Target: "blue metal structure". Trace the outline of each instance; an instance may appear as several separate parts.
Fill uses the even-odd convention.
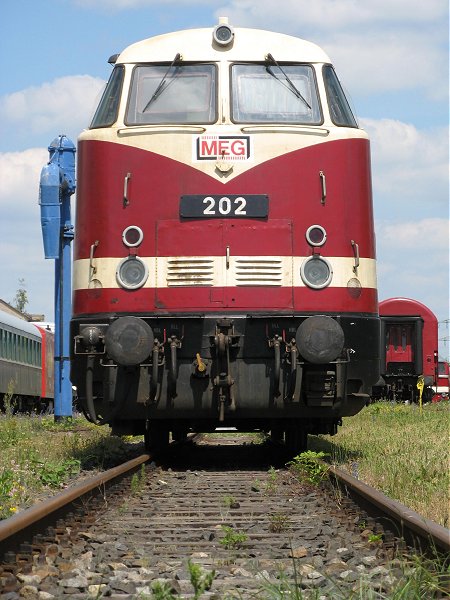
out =
[[[49,162],[41,170],[39,203],[41,207],[41,222],[45,259],[55,259],[55,401],[54,412],[55,420],[61,420],[72,415],[72,387],[70,379],[70,339],[69,330],[71,314],[71,245],[74,235],[74,229],[71,219],[70,197],[76,190],[75,171],[75,158],[76,148],[72,141],[64,135],[59,135],[49,146]]]

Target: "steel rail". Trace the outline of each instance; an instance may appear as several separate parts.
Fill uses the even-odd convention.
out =
[[[443,551],[448,554],[450,550],[450,530],[422,516],[399,502],[389,498],[374,488],[359,480],[337,467],[329,466],[330,473],[340,488],[344,488],[359,504],[363,503],[368,512],[372,512],[378,519],[382,517],[384,526],[392,530],[396,536],[403,535],[407,542],[420,542],[420,546],[434,550]]]
[[[0,522],[0,548],[2,542],[16,535],[25,530],[42,519],[47,519],[71,503],[92,491],[117,478],[131,472],[138,467],[151,459],[150,454],[143,454],[138,457],[91,478],[86,481],[73,486],[53,497],[47,499],[5,520]]]

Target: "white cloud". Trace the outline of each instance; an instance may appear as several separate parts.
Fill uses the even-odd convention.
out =
[[[55,136],[55,132],[75,136],[88,125],[91,116],[97,99],[105,83],[102,79],[92,77],[88,75],[77,75],[64,77],[6,95],[0,98],[0,129],[11,135],[16,139],[28,139],[30,134],[39,135],[47,134]]]
[[[104,9],[113,10],[121,10],[169,5],[207,5],[212,4],[211,0],[73,0],[76,5],[86,8]]]
[[[341,79],[348,88],[366,95],[420,89],[426,98],[432,101],[441,101],[447,99],[448,93],[446,78],[442,76],[442,66],[445,59],[445,53],[438,43],[430,43],[429,33],[406,29],[381,31],[373,27],[367,31],[356,30],[331,33],[319,40],[337,68]],[[404,101],[408,102],[407,96]]]
[[[372,25],[378,23],[392,23],[398,20],[402,25],[413,23],[422,25],[447,16],[446,7],[441,0],[430,0],[426,3],[412,0],[366,0],[362,3],[355,0],[313,0],[285,0],[277,3],[270,0],[232,0],[216,10],[216,14],[228,15],[235,24],[241,26],[262,26],[266,24],[287,29],[294,27],[300,29],[313,27],[319,30],[352,29],[359,25]]]
[[[0,206],[3,215],[2,220],[9,217],[16,219],[19,211],[21,218],[30,218],[33,211],[30,211],[30,203],[34,196],[34,203],[37,208],[38,202],[39,178],[41,169],[46,163],[48,159],[48,151],[44,148],[33,148],[20,152],[14,152],[0,153]]]
[[[439,263],[445,262],[446,259],[442,252],[448,251],[449,241],[449,219],[431,217],[415,221],[408,221],[400,223],[381,223],[379,226],[377,240],[386,246],[393,247],[397,247],[403,251],[417,250],[420,240],[420,253],[428,257],[432,256],[440,257]]]
[[[24,278],[30,304],[26,308],[31,312],[46,313],[47,318],[53,318],[54,261],[45,261],[40,224],[39,193],[39,180],[42,167],[48,162],[48,151],[44,148],[33,148],[20,152],[0,153],[0,210],[2,216],[0,220],[0,254],[8,259],[2,260],[0,270],[2,283],[1,298],[7,301],[12,301],[18,288],[18,280]]]
[[[383,211],[381,202],[385,202],[384,210],[389,211],[391,216],[405,214],[417,211],[422,218],[432,211],[439,215],[448,214],[448,127],[420,130],[412,124],[390,119],[377,120],[364,118],[360,120],[362,125],[370,135],[371,141],[374,196],[376,207]]]
[[[396,222],[384,221],[376,223],[377,240],[379,300],[398,296],[414,298],[432,309],[439,321],[449,318],[449,227],[450,223],[448,219],[431,217],[417,220],[406,220]]]
[[[425,3],[414,0],[365,0],[361,2],[354,0],[286,0],[280,3],[269,0],[231,0],[215,11],[215,15],[228,15],[231,24],[280,31],[313,41],[323,47],[337,67],[343,82],[351,89],[368,94],[405,89],[421,89],[431,99],[445,100],[448,94],[446,79],[442,75],[448,60],[448,45],[447,32],[448,14],[446,5],[440,0],[431,0]]]

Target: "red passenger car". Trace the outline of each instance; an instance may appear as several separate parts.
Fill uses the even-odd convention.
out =
[[[381,373],[386,386],[377,390],[375,395],[382,396],[394,400],[399,400],[407,402],[414,402],[418,400],[419,392],[417,385],[419,378],[423,377],[424,385],[422,397],[423,401],[430,401],[437,390],[438,382],[438,320],[431,310],[418,301],[406,298],[392,298],[380,302],[381,332],[382,345],[381,352]]]
[[[90,128],[79,136],[77,205],[74,270],[72,382],[77,386],[80,402],[93,422],[109,422],[117,433],[145,433],[148,444],[164,444],[170,432],[182,438],[188,430],[205,431],[224,424],[245,430],[264,429],[296,451],[304,447],[307,432],[335,432],[343,416],[356,414],[369,399],[371,387],[379,378],[379,329],[369,141],[353,115],[328,56],[315,44],[281,34],[249,29],[233,29],[224,18],[215,28],[183,31],[143,40],[110,59],[115,66]]]

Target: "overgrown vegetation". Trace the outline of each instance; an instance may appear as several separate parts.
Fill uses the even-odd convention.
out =
[[[277,578],[277,582],[263,580],[261,592],[254,597],[263,600],[281,600],[288,598],[295,600],[320,600],[325,597],[335,600],[431,600],[449,597],[448,580],[448,571],[445,560],[441,559],[431,560],[416,556],[409,559],[399,559],[393,564],[392,569],[397,581],[392,583],[391,589],[386,591],[386,584],[377,584],[366,577],[362,577],[354,585],[352,590],[340,585],[338,580],[334,580],[331,593],[324,595],[323,587],[315,590],[301,589],[302,578],[298,572],[294,561],[294,573],[293,582],[282,571]],[[387,579],[391,579],[391,575],[387,575]],[[229,596],[235,598],[240,596]]]
[[[4,519],[34,503],[37,498],[48,495],[63,488],[71,478],[82,470],[87,470],[108,468],[128,458],[129,448],[120,438],[111,437],[109,428],[99,428],[89,424],[84,418],[77,418],[59,423],[55,422],[53,416],[46,417],[13,415],[12,407],[13,403],[12,398],[6,398],[5,413],[0,414],[0,519]]]
[[[237,530],[230,526],[222,525],[221,528],[224,533],[224,537],[220,538],[219,543],[227,549],[236,549],[241,547],[243,543],[247,540],[247,535],[243,531]]]
[[[215,570],[211,571],[206,571],[198,564],[188,560],[187,565],[190,577],[190,582],[193,589],[193,596],[189,596],[197,600],[202,596],[205,591],[209,591],[215,578],[216,574]],[[181,598],[176,591],[173,591],[170,582],[164,581],[165,582],[157,581],[152,584],[152,593],[151,600],[175,600]]]
[[[449,401],[424,406],[422,411],[415,405],[409,406],[386,403],[376,403],[365,408],[359,414],[345,420],[336,436],[309,436],[309,445],[312,450],[329,453],[331,462],[392,498],[396,499],[420,514],[444,526],[449,527],[448,497],[450,484],[449,465]]]
[[[311,484],[312,485],[319,485],[327,475],[328,471],[328,466],[323,461],[327,454],[323,452],[317,452],[310,450],[298,455],[292,460],[287,463],[287,464],[300,480]]]

